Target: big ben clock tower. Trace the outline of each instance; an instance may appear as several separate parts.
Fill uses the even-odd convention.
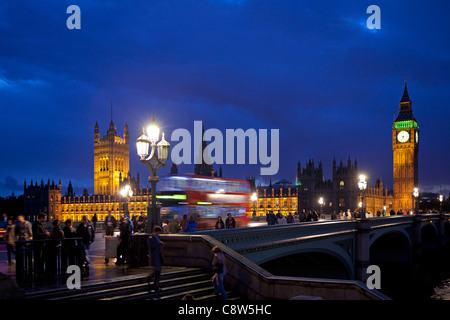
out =
[[[418,187],[418,160],[419,138],[419,128],[416,120],[412,112],[411,101],[408,94],[406,80],[403,95],[401,99],[399,112],[394,122],[392,130],[393,134],[392,138],[393,150],[393,178],[394,206],[395,210],[403,209],[410,210],[414,210],[414,200],[413,195],[414,187]]]

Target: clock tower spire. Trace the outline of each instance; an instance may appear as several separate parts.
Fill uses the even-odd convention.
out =
[[[418,141],[419,135],[419,128],[416,120],[413,114],[411,101],[408,92],[406,78],[405,85],[402,97],[400,101],[400,105],[399,112],[394,122],[392,130],[393,134],[392,138],[393,148],[393,180],[394,202],[395,210],[405,209],[410,210],[414,209],[414,203],[413,193],[414,187],[418,187],[418,155],[419,145]]]

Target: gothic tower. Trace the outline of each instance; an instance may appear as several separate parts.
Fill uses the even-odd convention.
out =
[[[412,111],[412,104],[408,94],[406,80],[403,95],[400,101],[400,107],[399,112],[394,122],[392,130],[393,160],[393,181],[394,203],[395,210],[403,209],[410,210],[414,209],[414,200],[413,195],[414,187],[418,187],[418,172],[419,128]]]
[[[115,195],[119,190],[120,180],[129,176],[129,135],[127,123],[125,125],[123,138],[118,135],[112,118],[112,105],[111,108],[111,121],[106,135],[100,138],[98,123],[96,121],[94,133],[94,194],[107,195]]]

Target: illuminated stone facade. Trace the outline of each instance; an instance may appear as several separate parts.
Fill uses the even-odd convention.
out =
[[[418,166],[419,136],[419,128],[412,111],[412,104],[408,94],[407,87],[405,82],[404,92],[400,102],[400,108],[392,129],[393,163],[393,180],[394,202],[395,210],[403,209],[404,210],[414,210],[414,200],[413,193],[414,187],[418,187]]]
[[[125,124],[124,133],[123,137],[118,136],[112,118],[106,135],[100,138],[99,127],[97,121],[95,125],[94,138],[94,195],[115,195],[118,193],[120,183],[123,179],[128,177],[129,171],[129,133],[127,124]]]

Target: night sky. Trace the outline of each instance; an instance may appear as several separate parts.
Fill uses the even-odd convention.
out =
[[[257,183],[264,184],[284,178],[295,183],[297,160],[304,165],[310,158],[322,162],[326,179],[330,179],[333,157],[346,163],[349,156],[358,161],[359,168],[366,173],[370,186],[380,177],[387,188],[392,188],[392,124],[398,111],[406,77],[413,110],[420,127],[419,186],[421,190],[438,192],[441,184],[445,195],[450,192],[449,148],[450,88],[450,42],[449,1],[362,1],[350,0],[328,1],[231,0],[97,1],[19,1],[0,1],[0,125],[2,138],[0,164],[0,196],[23,193],[23,180],[61,180],[64,194],[70,179],[78,195],[86,188],[93,193],[93,146],[94,126],[97,119],[101,135],[105,135],[111,119],[110,106],[112,98],[114,122],[121,136],[127,119],[130,132],[130,167],[133,177],[139,171],[143,187],[149,172],[136,155],[135,140],[153,112],[168,137],[177,128],[193,129],[194,120],[201,120],[208,129],[280,129],[280,170],[276,176],[259,176],[260,165],[223,165],[224,177],[236,178],[256,175]],[[68,30],[66,8],[73,3],[81,8],[81,30]],[[373,4],[381,7],[381,30],[369,30],[366,25],[368,6]],[[179,172],[193,172],[193,165],[180,165]],[[158,173],[168,174],[170,163]]]

